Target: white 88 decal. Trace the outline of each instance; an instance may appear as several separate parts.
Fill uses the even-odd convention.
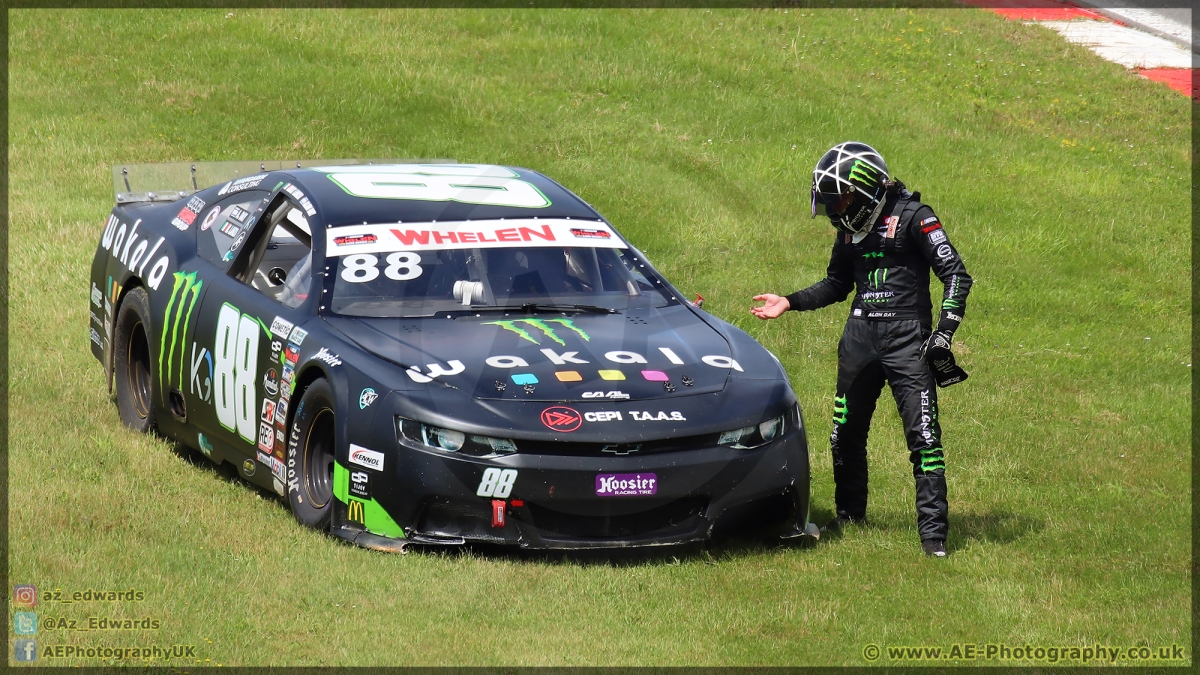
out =
[[[423,271],[420,265],[420,255],[412,252],[396,252],[387,256],[386,261],[388,265],[384,272],[387,278],[403,281],[418,278]]]
[[[341,276],[346,282],[359,283],[371,281],[378,277],[379,271],[376,266],[379,260],[376,256],[368,254],[357,254],[348,256],[344,260],[344,267]]]
[[[477,496],[486,497],[507,498],[511,492],[518,473],[516,469],[501,469],[492,467],[485,470],[477,490]]]
[[[377,256],[369,254],[357,254],[344,257],[341,278],[347,282],[356,283],[362,283],[372,281],[378,278],[380,272],[378,268],[379,261]],[[396,252],[388,255],[385,259],[386,266],[383,274],[389,279],[400,281],[410,280],[420,277],[423,272],[420,255],[412,252]]]

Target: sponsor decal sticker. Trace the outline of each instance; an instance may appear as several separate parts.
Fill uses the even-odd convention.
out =
[[[298,326],[293,329],[288,337],[288,341],[295,344],[297,347],[301,346],[308,333],[308,332]]]
[[[94,282],[92,284],[91,296],[91,300],[92,304],[99,308],[103,299],[103,295],[102,291],[98,288]]]
[[[940,244],[946,241],[947,238],[944,230],[938,229],[929,234],[928,239],[931,244]]]
[[[578,429],[582,425],[583,419],[579,412],[571,408],[564,406],[553,406],[543,410],[540,416],[542,423],[548,428],[554,431],[561,432],[572,432]]]
[[[277,373],[275,368],[269,368],[265,374],[263,380],[263,387],[267,394],[272,398],[278,395],[279,388],[278,385]]]
[[[215,206],[207,215],[201,225],[201,231],[206,231],[210,229],[219,216],[222,210],[220,206]]]
[[[211,457],[214,449],[211,443],[203,433],[198,433],[198,443],[200,451],[207,457]]]
[[[605,239],[610,239],[613,235],[607,230],[587,229],[573,228],[569,231],[572,235],[578,238]]]
[[[138,231],[141,219],[136,220],[130,229],[114,215],[110,215],[101,242],[101,247],[110,253],[126,270],[143,276],[147,284],[153,291],[158,289],[170,266],[169,257],[165,254],[157,258],[154,257],[165,240],[162,236],[150,247],[148,239],[142,238],[139,242]],[[114,292],[118,291],[119,287],[114,286]],[[116,300],[115,293],[112,299]]]
[[[326,348],[322,347],[312,358],[323,362],[332,367],[339,366],[343,363],[338,356],[328,351]],[[291,346],[289,344],[289,351]]]
[[[221,188],[218,194],[224,195],[256,187],[267,177],[266,173],[244,177],[228,183]]]
[[[228,219],[236,222],[241,225],[244,225],[250,215],[250,213],[240,206],[234,205],[228,213]]]
[[[557,333],[555,327],[548,324],[554,324],[562,326],[568,329],[585,341],[590,341],[590,337],[587,333],[575,326],[571,319],[561,318],[559,319],[527,319],[484,322],[480,325],[495,325],[514,333],[522,339],[540,345],[541,343],[537,335],[532,333],[527,329],[536,329],[542,335],[562,346],[566,346],[566,342]],[[542,350],[552,362],[561,365],[568,363],[586,363],[588,362],[575,358],[576,352],[565,352],[561,357],[551,350]]]
[[[228,254],[233,254],[240,246],[244,241],[246,237],[247,231],[243,228],[240,233],[236,237],[232,243],[228,252]]]
[[[658,480],[655,473],[637,473],[635,474],[598,474],[595,478],[595,494],[602,497],[613,496],[651,496],[657,494]]]
[[[221,227],[219,231],[231,237],[237,237],[241,232],[241,228],[230,221],[227,220]]]
[[[294,326],[294,324],[276,315],[271,326],[271,332],[283,339],[287,339]]]
[[[663,371],[653,370],[643,370],[641,373],[645,380],[653,382],[667,382],[671,379]]]
[[[952,257],[953,253],[951,248],[949,244],[941,244],[936,251],[939,258],[944,259],[948,259]]]
[[[261,421],[269,424],[273,422],[275,415],[275,402],[265,398],[263,401],[262,411],[260,417]],[[267,435],[272,435],[268,430]]]
[[[607,224],[601,222],[589,223],[582,229],[580,221],[561,219],[499,219],[458,222],[443,222],[355,225],[327,228],[327,250],[334,256],[365,253],[410,252],[459,249],[518,247],[556,247],[627,248],[626,244],[613,234]],[[341,247],[347,248],[346,252],[338,251]]]
[[[278,426],[282,427],[286,426],[287,414],[289,405],[289,401],[286,399],[282,399],[277,402],[275,413],[275,422]],[[277,435],[281,441],[282,439],[282,434],[277,428]]]
[[[580,396],[585,399],[604,398],[615,400],[626,400],[630,398],[630,395],[621,391],[610,391],[606,392],[602,391],[593,391],[591,392],[585,392]]]
[[[935,216],[929,216],[921,222],[922,226],[935,222],[939,219]]]
[[[355,444],[351,444],[348,460],[351,464],[362,466],[366,468],[378,471],[382,471],[384,467],[384,454]]]
[[[586,421],[593,422],[623,421],[623,419],[620,411],[594,411],[584,413],[584,417]]]
[[[286,349],[285,356],[286,361],[293,365],[297,363],[299,358],[299,349],[296,345],[289,344]],[[287,366],[285,366],[285,371],[286,373]]]
[[[373,244],[377,242],[377,236],[373,234],[367,233],[366,234],[343,236],[336,237],[332,240],[337,247],[348,246],[358,244]]]
[[[258,429],[258,437],[257,446],[260,450],[269,455],[273,451],[274,443],[274,433],[270,422],[261,422]]]
[[[887,216],[884,221],[886,227],[885,238],[894,238],[896,230],[899,220],[899,216]]]
[[[516,385],[535,385],[539,383],[538,379],[535,375],[527,373],[513,374],[511,378]]]
[[[576,371],[557,371],[555,374],[556,378],[561,382],[578,382],[583,380],[581,374]]]
[[[449,369],[444,368],[438,363],[427,364],[428,373],[422,373],[419,366],[411,366],[406,372],[413,381],[420,383],[427,383],[431,382],[436,378],[443,375],[454,375],[459,374],[465,371],[465,367],[460,360],[450,360],[447,362]]]
[[[256,469],[256,465],[255,461],[250,459],[245,459],[242,465],[242,470],[245,476],[251,476],[255,473]]]
[[[616,370],[599,370],[598,374],[603,380],[610,381],[622,381],[626,379],[622,371]]]
[[[377,399],[378,395],[374,389],[369,387],[363,389],[360,394],[359,403],[360,409],[364,409],[369,406]]]
[[[645,411],[630,411],[629,414],[635,421],[686,421],[686,417],[684,417],[680,411],[671,411],[669,414],[663,410],[656,413]]]
[[[304,194],[304,193],[293,185],[289,183],[282,190],[299,202],[307,215],[311,217],[315,215],[315,209],[310,201]]]
[[[350,483],[349,494],[366,499],[370,499],[371,495],[369,479],[369,473],[361,471],[352,471],[350,474]]]

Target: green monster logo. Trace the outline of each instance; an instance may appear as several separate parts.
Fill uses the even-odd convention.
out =
[[[886,283],[888,272],[888,268],[879,268],[868,273],[868,281],[874,288],[879,289]]]
[[[956,309],[961,307],[960,303],[956,300],[952,298],[948,298],[943,300],[941,307],[943,310],[948,309]]]
[[[867,185],[874,185],[878,183],[876,176],[878,172],[875,168],[861,160],[856,159],[851,169],[849,176],[850,179],[856,179]]]
[[[178,381],[182,381],[184,362],[184,347],[183,343],[186,339],[190,319],[204,281],[196,279],[196,272],[184,273],[180,271],[174,273],[174,285],[164,315],[162,324],[160,349],[158,359],[160,382],[164,387],[177,379],[170,375],[174,370],[176,345],[179,347]],[[181,320],[183,321],[182,335],[178,334]],[[170,331],[170,344],[168,353],[168,331]],[[164,355],[166,359],[166,367],[164,367]],[[187,304],[186,315],[184,309]]]
[[[841,425],[846,423],[848,415],[848,408],[847,399],[845,395],[834,398],[834,412],[833,421],[837,424]]]
[[[547,324],[552,323],[559,324],[575,332],[585,341],[590,341],[590,336],[574,325],[571,319],[521,319],[519,320],[508,320],[485,322],[484,325],[497,325],[506,330],[512,331],[522,338],[536,344],[541,344],[539,340],[517,324],[523,324],[538,329],[546,336],[560,345],[565,346],[566,342],[555,334],[555,328]]]
[[[923,472],[930,472],[939,469],[945,469],[944,458],[941,447],[933,447],[931,448],[925,448],[920,450],[921,461],[920,467]]]

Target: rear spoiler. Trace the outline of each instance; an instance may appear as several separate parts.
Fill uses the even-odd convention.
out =
[[[171,202],[190,195],[199,190],[244,176],[272,171],[306,167],[381,164],[436,164],[457,163],[452,159],[309,159],[297,160],[186,162],[135,164],[117,164],[112,167],[113,185],[116,204],[140,202]]]

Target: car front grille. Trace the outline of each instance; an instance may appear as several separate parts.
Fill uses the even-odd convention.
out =
[[[518,453],[523,454],[573,456],[607,456],[644,455],[693,450],[716,446],[718,438],[717,433],[693,436],[625,443],[598,443],[524,440],[515,441]]]

